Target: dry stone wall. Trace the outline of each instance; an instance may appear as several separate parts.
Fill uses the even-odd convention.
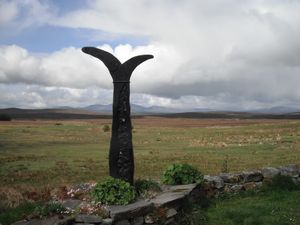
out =
[[[271,179],[278,174],[292,177],[293,181],[300,185],[300,165],[290,165],[282,167],[267,167],[260,170],[246,171],[238,173],[223,173],[217,176],[204,175],[205,185],[200,186],[196,184],[168,186],[165,186],[163,192],[154,198],[146,200],[140,200],[134,203],[124,206],[107,206],[107,218],[101,218],[100,216],[79,214],[71,217],[60,217],[58,216],[42,220],[22,221],[12,224],[15,225],[74,225],[136,225],[163,224],[171,224],[176,221],[179,212],[187,205],[198,202],[204,197],[217,197],[222,193],[226,192],[233,193],[257,188],[261,187],[263,182]],[[81,205],[86,203],[78,200],[70,199],[62,203],[67,207],[75,211]]]
[[[209,197],[213,196],[216,197],[220,194],[224,192],[234,193],[240,191],[253,189],[261,187],[264,181],[272,180],[271,179],[278,174],[292,177],[292,178],[295,183],[300,185],[300,165],[289,165],[287,166],[283,166],[275,168],[273,167],[266,167],[260,170],[245,171],[238,173],[223,173],[217,176],[210,176],[208,175],[204,176],[206,183],[206,192]]]

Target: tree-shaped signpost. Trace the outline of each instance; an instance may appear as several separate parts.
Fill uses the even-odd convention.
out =
[[[134,163],[132,139],[132,129],[130,113],[130,103],[129,99],[130,93],[130,78],[133,71],[138,65],[147,60],[154,57],[151,55],[142,55],[136,56],[126,61],[125,63],[121,64],[119,60],[111,54],[103,50],[93,47],[83,47],[82,51],[97,58],[103,62],[108,69],[112,77],[114,85],[113,102],[113,109],[112,132],[109,155],[109,172],[112,177],[124,180],[132,184],[133,184],[134,170]]]

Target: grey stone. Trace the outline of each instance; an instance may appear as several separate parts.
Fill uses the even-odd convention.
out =
[[[143,200],[124,206],[109,206],[108,208],[110,215],[110,216],[114,221],[116,220],[120,220],[125,219],[138,217],[146,214],[150,212],[154,209],[154,206],[152,202],[147,202]]]
[[[263,182],[256,182],[256,186],[257,188],[261,188],[263,186]]]
[[[239,174],[223,173],[221,174],[220,175],[220,176],[225,183],[239,183],[243,180],[243,176],[240,174]]]
[[[145,223],[148,224],[154,224],[155,222],[155,221],[151,215],[146,215],[145,218]]]
[[[243,185],[239,184],[235,184],[237,185],[234,185],[229,189],[233,192],[238,192],[242,190],[243,190]]]
[[[263,180],[263,176],[261,172],[262,171],[257,170],[255,171],[246,171],[242,172],[242,175],[244,179],[243,180],[244,183],[251,182],[258,182]]]
[[[144,217],[142,216],[138,217],[137,217],[132,220],[132,225],[143,225],[144,223]]]
[[[24,225],[28,224],[28,221],[24,220],[20,221],[18,221],[11,224],[12,225]]]
[[[75,220],[76,219],[72,216],[71,216],[69,217],[68,217],[61,219],[54,224],[55,225],[72,225]]]
[[[121,220],[117,222],[116,221],[115,225],[131,225],[129,221],[127,220]]]
[[[168,218],[170,219],[166,220],[165,225],[167,225],[171,224],[175,222],[175,219],[173,218]]]
[[[82,202],[81,200],[75,199],[68,199],[66,200],[61,204],[67,209],[70,210],[77,210]]]
[[[262,169],[262,173],[263,177],[268,179],[272,178],[280,173],[279,169],[271,167],[266,167]]]
[[[181,192],[185,194],[190,194],[195,188],[199,186],[198,184],[194,183],[193,184],[181,185],[176,185],[170,186],[168,190],[166,191],[173,192]]]
[[[252,190],[257,188],[257,183],[255,182],[248,182],[250,183],[245,183],[241,186],[243,186],[243,189],[248,190]]]
[[[100,224],[102,222],[102,218],[98,216],[94,215],[90,215],[78,214],[75,218],[75,222],[91,223],[96,224]]]
[[[150,200],[150,202],[154,203],[155,207],[173,207],[182,205],[186,196],[187,195],[183,192],[166,192],[164,193],[163,193]]]
[[[208,184],[213,187],[217,189],[222,189],[224,187],[224,183],[223,179],[219,176],[213,176],[205,175],[204,178],[205,182],[206,180]]]
[[[109,218],[104,219],[102,220],[102,224],[100,225],[111,225],[113,223],[113,219]]]
[[[296,165],[290,165],[286,166],[278,167],[279,170],[281,175],[287,176],[296,177],[299,175],[298,168]]]
[[[175,216],[175,214],[176,216],[178,212],[176,212],[178,211],[173,208],[169,208],[171,209],[168,209],[165,216],[167,217],[165,218],[170,218]]]

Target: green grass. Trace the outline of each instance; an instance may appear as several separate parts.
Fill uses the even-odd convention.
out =
[[[21,204],[21,205],[15,208],[7,209],[4,211],[0,211],[0,221],[2,225],[9,225],[14,222],[20,220],[24,219],[30,214],[34,212],[37,207],[41,207],[41,204],[39,203],[24,203],[26,204]]]
[[[300,225],[300,209],[299,205],[300,201],[300,190],[290,191],[270,191],[258,193],[249,193],[241,194],[225,199],[220,199],[215,201],[212,206],[209,207],[206,213],[206,223],[201,224],[214,225]]]

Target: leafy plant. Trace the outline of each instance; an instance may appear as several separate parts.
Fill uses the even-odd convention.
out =
[[[102,129],[103,129],[103,132],[109,132],[110,130],[110,126],[106,124],[107,125],[104,125]]]
[[[266,186],[267,189],[276,190],[289,190],[287,191],[297,190],[298,187],[297,186],[292,179],[292,177],[288,176],[286,176],[278,174],[272,178],[271,182],[269,182]]]
[[[203,179],[203,176],[200,171],[188,164],[184,163],[185,164],[173,164],[167,167],[163,174],[162,181],[166,184],[173,185],[197,183],[202,183]]]
[[[56,202],[50,202],[45,205],[41,206],[42,205],[37,206],[34,210],[34,215],[41,216],[43,217],[46,216],[56,213],[61,213],[65,211],[66,210],[64,206],[60,203]]]
[[[141,196],[148,198],[150,198],[156,196],[158,192],[161,192],[161,189],[158,183],[157,182],[152,180],[151,180],[140,179],[136,180],[134,185],[138,194]]]
[[[94,188],[91,193],[92,197],[98,202],[104,204],[120,205],[124,205],[129,203],[136,199],[136,193],[134,187],[130,185],[130,183],[124,181],[119,179],[111,178],[113,177],[107,177],[103,182],[97,183],[97,184]]]
[[[229,157],[226,153],[226,155],[223,161],[221,171],[223,173],[228,173],[229,172],[228,165]]]

